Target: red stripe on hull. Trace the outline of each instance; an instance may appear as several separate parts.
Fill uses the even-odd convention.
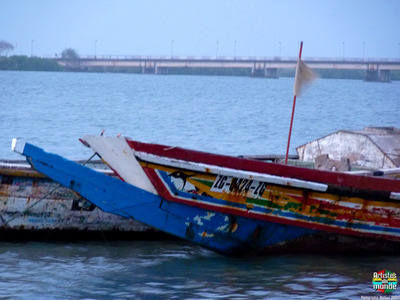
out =
[[[144,168],[146,173],[156,188],[160,196],[166,200],[192,206],[204,209],[206,210],[229,214],[276,223],[306,228],[328,232],[347,235],[386,240],[393,241],[400,241],[400,237],[389,235],[383,235],[379,234],[362,232],[354,230],[330,226],[325,224],[320,224],[310,223],[300,220],[292,220],[274,216],[254,213],[250,211],[246,212],[240,209],[225,207],[224,208],[216,205],[207,204],[191,201],[184,200],[173,196],[166,187],[160,178],[156,173],[154,169],[148,168]]]

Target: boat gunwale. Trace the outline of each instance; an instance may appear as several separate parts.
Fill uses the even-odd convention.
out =
[[[36,170],[29,164],[25,161],[8,161],[0,160],[0,176],[26,177],[39,178],[48,178],[47,176],[41,173]],[[102,169],[92,168],[97,171],[111,176],[115,176],[115,172],[110,169]],[[77,163],[81,164],[85,161],[76,161]],[[94,162],[98,163],[99,161]]]
[[[235,169],[279,176],[328,184],[330,186],[338,188],[346,187],[352,190],[359,190],[387,192],[400,192],[400,181],[396,179],[376,177],[354,174],[345,173],[312,169],[295,166],[291,166],[263,161],[259,161],[245,158],[204,152],[196,150],[192,150],[179,147],[174,147],[158,144],[145,143],[136,141],[126,138],[128,144],[133,150],[167,157],[173,159],[178,159],[198,163],[203,163],[223,167],[227,167]]]

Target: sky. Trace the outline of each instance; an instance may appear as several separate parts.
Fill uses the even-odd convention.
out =
[[[45,57],[54,57],[67,48],[72,48],[82,57],[99,56],[153,56],[238,57],[294,57],[298,55],[300,41],[304,41],[303,58],[377,58],[400,59],[400,1],[396,0],[203,0],[109,0],[0,0],[0,39],[11,43],[15,48],[9,55],[31,55]]]

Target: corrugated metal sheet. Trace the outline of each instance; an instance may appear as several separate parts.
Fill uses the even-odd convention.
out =
[[[352,131],[341,130],[298,147],[297,150],[300,160],[307,161],[314,161],[319,155],[328,154],[330,159],[337,160],[344,158],[348,158],[352,166],[371,168],[393,168],[400,167],[400,129],[393,127],[367,127],[362,130]]]

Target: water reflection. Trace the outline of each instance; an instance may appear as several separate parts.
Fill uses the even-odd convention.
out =
[[[253,258],[227,258],[193,245],[178,241],[135,241],[133,242],[100,242],[60,244],[46,243],[2,244],[0,248],[0,297],[25,297],[40,298],[44,291],[50,298],[66,299],[79,298],[108,298],[163,299],[167,298],[204,299],[225,299],[276,298],[307,299],[311,298],[338,299],[357,297],[368,295],[380,295],[372,290],[372,273],[387,268],[395,270],[400,269],[400,259],[395,256],[372,256],[298,255],[277,255]]]

